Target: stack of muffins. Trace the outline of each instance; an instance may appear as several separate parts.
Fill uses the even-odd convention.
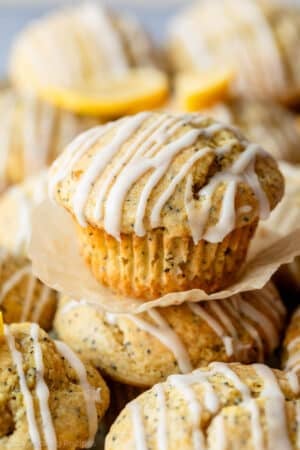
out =
[[[165,59],[136,20],[90,3],[64,9],[31,24],[16,40],[10,59],[10,84],[0,95],[2,121],[0,127],[3,155],[0,165],[0,306],[6,326],[0,321],[0,448],[16,450],[74,450],[92,447],[96,450],[236,450],[300,450],[300,332],[299,309],[294,313],[283,342],[288,306],[271,279],[263,288],[199,302],[201,291],[210,294],[229,289],[242,272],[251,242],[268,232],[279,231],[283,236],[297,227],[298,215],[294,200],[298,195],[298,173],[300,134],[294,112],[287,107],[299,104],[300,78],[297,60],[300,35],[300,13],[297,9],[264,0],[203,0],[171,21]],[[54,281],[49,286],[33,273],[28,254],[29,242],[36,240],[31,218],[37,206],[49,198],[72,218],[80,254],[94,280],[104,288],[97,298],[72,298]],[[200,82],[197,94],[206,111],[186,112],[176,101],[176,82],[170,99],[167,86],[186,72]],[[201,79],[226,67],[232,73],[225,97],[214,95],[219,89],[212,81],[204,88]],[[118,300],[125,297],[144,307],[142,314],[118,308]],[[300,271],[297,261],[281,270],[281,278],[288,279],[285,272]],[[160,298],[168,299],[168,306],[151,308],[149,303]],[[182,293],[193,292],[191,300],[182,302]],[[56,243],[63,252],[64,241]],[[272,362],[277,348],[281,354]]]

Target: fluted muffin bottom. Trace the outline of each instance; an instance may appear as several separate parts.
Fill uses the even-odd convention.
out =
[[[120,242],[102,230],[89,225],[85,227],[77,227],[80,239],[81,252],[96,279],[102,284],[109,287],[118,294],[147,300],[151,300],[171,292],[178,292],[195,288],[202,289],[208,293],[214,292],[224,288],[232,282],[245,259],[248,247],[258,222],[233,230],[222,242],[216,244],[201,240],[196,246],[191,237],[171,237],[162,229],[158,229],[148,232],[145,237],[139,237],[133,234],[122,234]]]

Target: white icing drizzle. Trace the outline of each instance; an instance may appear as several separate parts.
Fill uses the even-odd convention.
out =
[[[258,375],[263,380],[263,389],[260,396],[265,399],[265,411],[267,423],[268,437],[268,450],[292,450],[292,447],[288,433],[288,429],[286,420],[285,399],[277,380],[274,374],[270,368],[264,365],[258,364],[254,364],[253,367]]]
[[[250,302],[246,302],[242,297],[240,300],[240,309],[244,315],[250,318],[254,322],[260,326],[263,324],[261,328],[262,333],[265,335],[268,345],[269,350],[274,349],[278,342],[278,333],[273,323],[267,316],[250,304]]]
[[[44,285],[43,284],[41,291],[41,293],[35,305],[35,307],[32,316],[32,321],[38,323],[41,317],[43,311],[48,301],[50,296],[51,290],[48,286]]]
[[[234,352],[232,342],[232,337],[227,335],[224,329],[220,324],[220,323],[215,320],[214,317],[209,314],[200,304],[192,303],[188,303],[188,307],[192,310],[192,312],[198,316],[208,324],[209,326],[223,342],[227,356],[232,356]]]
[[[139,404],[137,401],[133,401],[128,405],[129,411],[130,409],[132,419],[134,434],[135,449],[138,450],[146,450],[148,449],[146,441],[145,431],[142,417]]]
[[[84,208],[91,189],[96,180],[111,160],[118,152],[122,146],[142,124],[147,116],[147,113],[141,113],[130,118],[117,130],[115,135],[106,147],[100,152],[95,155],[90,166],[82,176],[73,197],[73,203],[74,213],[78,221],[83,226],[87,225],[84,216]]]
[[[28,265],[24,267],[15,272],[12,276],[3,283],[1,288],[0,295],[0,304],[1,304],[10,290],[12,290],[24,277],[29,275],[29,277],[32,273],[31,265]]]
[[[55,341],[55,344],[58,351],[74,370],[78,378],[83,394],[86,405],[86,410],[87,414],[89,431],[87,440],[83,447],[85,448],[89,448],[93,445],[98,426],[98,422],[96,404],[100,399],[99,394],[99,390],[97,390],[92,386],[90,384],[87,377],[87,373],[85,367],[81,361],[73,351],[64,343],[60,341]]]
[[[28,430],[31,441],[35,450],[41,450],[41,440],[35,416],[34,405],[32,396],[27,384],[26,377],[23,368],[23,361],[22,354],[16,349],[14,337],[11,332],[9,326],[5,325],[4,327],[4,331],[9,349],[11,353],[13,362],[15,365],[17,370],[21,392],[23,396],[24,402],[28,425]]]
[[[158,407],[159,417],[157,428],[157,444],[158,450],[168,450],[168,446],[167,425],[167,412],[165,396],[164,388],[164,384],[158,384],[154,386],[154,390],[156,394]]]
[[[30,335],[33,340],[34,352],[34,356],[36,371],[36,394],[39,401],[41,417],[42,417],[43,431],[45,438],[46,443],[48,450],[57,450],[57,440],[52,418],[51,413],[49,406],[49,390],[47,385],[44,379],[44,368],[42,351],[41,346],[39,342],[39,328],[37,324],[31,324]]]
[[[210,364],[209,368],[213,370],[213,373],[219,373],[223,374],[226,378],[230,380],[234,387],[241,393],[242,397],[243,405],[249,412],[251,416],[251,434],[255,450],[264,450],[262,429],[260,423],[260,414],[258,406],[255,400],[251,398],[251,393],[247,385],[243,383],[235,372],[227,364],[217,362]]]
[[[137,315],[132,315],[126,314],[126,317],[138,326],[139,328],[144,330],[155,337],[167,347],[173,354],[176,359],[179,368],[182,373],[186,373],[190,372],[193,368],[190,360],[188,352],[184,345],[175,331],[171,328],[166,320],[159,313],[157,309],[153,309],[148,311],[149,317],[154,321],[155,325],[152,324],[142,319]]]
[[[24,300],[20,321],[22,322],[28,319],[30,312],[32,301],[34,297],[34,292],[37,281],[37,280],[32,273],[29,277],[27,287],[26,294]]]
[[[86,226],[86,204],[92,192],[96,200],[91,212],[95,220],[103,220],[103,225],[106,232],[119,240],[120,235],[123,207],[126,196],[135,183],[149,171],[149,175],[139,195],[134,224],[134,231],[139,236],[144,236],[145,232],[144,218],[149,198],[154,189],[166,174],[169,167],[174,159],[180,152],[194,144],[200,136],[210,138],[219,131],[233,128],[218,123],[202,128],[188,128],[186,132],[172,140],[177,131],[186,123],[195,125],[203,122],[204,118],[191,115],[183,116],[159,116],[147,127],[147,119],[151,117],[151,113],[141,113],[135,116],[120,121],[113,136],[105,146],[90,159],[89,164],[78,183],[71,200],[74,213],[81,226]],[[187,177],[184,200],[191,234],[196,244],[202,237],[210,242],[219,242],[234,229],[236,219],[235,198],[238,185],[243,182],[249,185],[257,198],[261,218],[266,219],[271,209],[268,200],[255,171],[256,155],[265,153],[259,146],[243,141],[245,149],[230,166],[213,176],[205,186],[196,193],[192,192],[193,184],[189,172],[195,163],[209,152],[226,153],[234,144],[234,139],[229,145],[215,149],[205,147],[196,151],[179,169],[167,187],[155,201],[150,214],[150,227],[155,228],[161,226],[161,212],[179,184]],[[54,198],[57,185],[71,172],[78,161],[85,155],[101,136],[111,129],[111,125],[100,127],[78,137],[69,147],[63,156],[54,165],[53,175],[49,185],[50,194]],[[218,223],[207,229],[213,193],[220,185],[224,185],[224,194]],[[132,138],[129,146],[115,159],[122,146]],[[201,201],[194,201],[195,193]],[[113,162],[111,170],[105,170]]]
[[[226,450],[227,448],[227,440],[226,436],[225,425],[223,416],[220,414],[214,418],[213,421],[213,427],[214,432],[213,435],[213,439],[211,443],[211,450]]]
[[[258,359],[261,363],[264,359],[264,346],[261,335],[257,330],[249,321],[246,317],[243,317],[239,311],[240,310],[239,305],[239,301],[242,295],[238,294],[232,299],[232,302],[226,302],[226,307],[230,312],[232,316],[236,318],[253,339],[257,346],[258,350]]]
[[[92,32],[95,44],[98,45],[99,51],[103,50],[105,54],[106,64],[110,69],[112,74],[120,76],[130,68],[118,33],[115,29],[108,12],[105,8],[98,4],[96,5],[91,3],[82,6],[78,11],[77,17],[85,24],[89,32]]]

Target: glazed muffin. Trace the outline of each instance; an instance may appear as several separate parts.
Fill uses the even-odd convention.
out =
[[[111,428],[105,443],[105,450],[133,450],[137,448],[147,448],[157,450],[162,448],[188,450],[204,448],[211,450],[230,450],[235,449],[252,450],[257,447],[263,450],[272,449],[300,449],[297,437],[299,430],[298,414],[299,404],[299,393],[293,392],[285,373],[260,364],[247,365],[237,364],[227,364],[216,362],[204,369],[200,369],[186,375],[171,375],[165,383],[158,384],[127,405]]]
[[[299,389],[300,386],[298,381],[298,377],[300,373],[300,308],[298,307],[292,316],[285,337],[282,347],[282,366],[288,373],[292,380],[294,380],[295,386],[294,390]]]
[[[9,188],[0,196],[0,246],[12,253],[19,255],[27,256],[27,251],[31,235],[31,215],[35,207],[41,203],[47,196],[47,171],[43,171],[38,175],[30,177],[23,182]]]
[[[245,259],[249,243],[260,218],[266,218],[283,194],[283,179],[275,161],[257,145],[251,144],[233,128],[197,114],[180,115],[152,112],[145,112],[92,129],[76,138],[52,166],[49,178],[50,195],[72,215],[77,227],[82,254],[97,280],[117,293],[147,300],[172,292],[196,288],[211,292],[216,291],[230,284]]]
[[[300,93],[300,72],[298,63],[300,39],[300,13],[299,8],[272,0],[268,1],[260,0],[225,0],[221,2],[217,0],[197,2],[175,17],[170,25],[169,36],[169,52],[171,64],[175,71],[206,71],[226,67],[231,68],[235,74],[235,80],[232,87],[232,91],[234,95],[250,98],[271,98],[287,102],[298,102]]]
[[[97,122],[91,119],[78,117],[70,113],[63,112],[35,99],[32,95],[19,95],[9,89],[0,91],[0,137],[1,149],[0,172],[0,189],[2,190],[9,185],[21,181],[26,177],[37,173],[49,165],[57,156],[60,152],[76,135],[89,127],[94,126]]]
[[[106,105],[105,110],[108,115],[115,115],[111,107],[113,102],[109,92],[114,98],[116,105],[129,94],[125,91],[133,92],[135,88],[134,84],[144,79],[143,74],[147,72],[152,80],[148,80],[143,101],[147,103],[147,108],[156,106],[156,102],[161,103],[167,94],[167,79],[159,69],[161,59],[157,50],[148,35],[137,21],[132,17],[116,13],[96,2],[62,8],[29,25],[17,38],[12,49],[10,61],[10,75],[12,82],[17,89],[22,92],[32,91],[51,102],[59,102],[63,107],[73,111],[78,98],[83,94],[85,98],[89,98],[93,104],[101,92],[101,97]],[[156,100],[152,98],[152,102],[146,91],[151,89],[155,78],[159,87]],[[100,110],[96,111],[93,107],[88,111],[93,115],[106,115]],[[116,98],[111,90],[111,82],[115,82],[114,86],[119,94]],[[134,73],[137,77],[126,84],[127,76]],[[87,113],[86,107],[80,108],[78,112]],[[68,92],[62,102],[60,94]],[[70,101],[71,95],[74,100]],[[131,107],[136,106],[131,103]]]
[[[74,450],[81,448],[90,448],[93,444],[98,425],[108,406],[109,398],[109,392],[100,374],[92,367],[83,363],[73,351],[65,344],[59,341],[53,341],[36,324],[24,323],[4,326],[4,335],[1,336],[0,351],[1,371],[0,378],[1,398],[0,445],[2,449],[16,450],[21,448],[25,450],[41,449]]]
[[[228,299],[195,303],[188,303],[177,306],[152,309],[146,313],[135,315],[105,313],[99,305],[82,300],[78,301],[61,298],[54,325],[58,336],[79,354],[110,377],[123,383],[135,386],[147,387],[164,380],[172,373],[187,373],[198,367],[204,367],[212,361],[220,361],[229,362],[238,361],[246,363],[262,361],[273,352],[278,345],[281,333],[284,325],[285,309],[277,291],[273,284],[269,284],[261,290],[244,293]]]
[[[30,321],[38,323],[43,328],[47,330],[51,329],[57,301],[56,292],[49,288],[45,285],[33,275],[30,261],[26,257],[10,254],[0,248],[0,310],[3,314],[4,320],[7,323]]]
[[[300,129],[297,125],[294,115],[286,109],[278,104],[271,102],[253,101],[233,100],[225,104],[219,104],[207,111],[210,115],[218,120],[235,125],[251,140],[259,143],[271,154],[278,160],[283,160],[293,164],[300,163]]]

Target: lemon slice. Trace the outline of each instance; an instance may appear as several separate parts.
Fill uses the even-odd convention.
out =
[[[231,83],[234,77],[234,72],[231,70],[225,69],[227,70],[216,70],[205,73],[184,73],[178,74],[175,80],[175,93],[181,108],[189,112],[191,112],[207,108],[218,102],[223,101],[227,97]]]
[[[111,117],[116,117],[127,114],[158,107],[164,102],[168,95],[168,80],[166,75],[157,69],[133,69],[121,77],[115,78],[102,78],[98,80],[89,81],[83,85],[67,88],[56,86],[41,86],[37,87],[38,95],[43,99],[55,106],[80,114],[85,115]]]

